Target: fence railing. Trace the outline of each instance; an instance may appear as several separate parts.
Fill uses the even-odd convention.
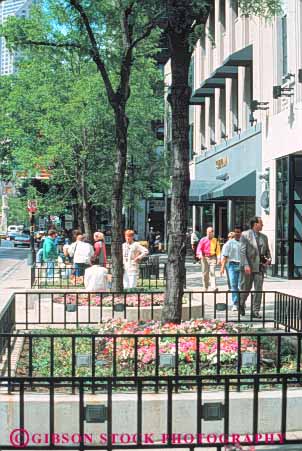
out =
[[[66,448],[83,450],[96,449],[189,448],[228,449],[232,445],[247,447],[251,446],[301,444],[301,395],[297,388],[302,384],[302,374],[265,374],[164,377],[121,378],[103,377],[17,378],[1,378],[0,400],[3,407],[0,413],[1,424],[14,424],[14,432],[3,427],[0,439],[0,446],[2,450],[24,447],[31,449],[59,449]],[[15,404],[19,406],[13,422],[8,412],[13,412]],[[159,394],[149,397],[154,385],[159,386]],[[87,394],[93,388],[95,395],[93,404]],[[43,417],[43,427],[37,419],[37,408]],[[5,391],[12,393],[9,398]],[[241,389],[238,393],[238,383]]]
[[[214,333],[164,333],[158,334],[100,333],[92,330],[88,333],[54,332],[0,334],[1,341],[6,344],[1,354],[4,363],[2,373],[8,376],[19,375],[31,377],[88,376],[129,376],[133,377],[171,375],[176,377],[188,375],[193,376],[203,375],[244,374],[248,372],[264,373],[301,372],[301,345],[302,333],[255,331],[236,333],[225,333],[222,329]],[[18,343],[19,357],[18,367],[14,368],[15,356],[14,343]]]
[[[58,326],[63,327],[98,324],[109,319],[123,318],[133,320],[161,320],[161,308],[164,302],[164,292],[125,292],[121,293],[113,292],[101,293],[81,291],[47,290],[31,290],[15,293],[10,299],[4,309],[0,318],[0,332],[11,332],[15,326],[26,329],[39,326]],[[240,311],[231,311],[231,291],[207,292],[185,291],[183,296],[182,313],[182,320],[201,319],[217,319],[228,322],[243,322],[265,327],[270,324],[276,328],[282,327],[288,332],[293,331],[302,332],[302,299],[294,296],[273,291],[260,292],[262,296],[261,318],[253,317],[252,305],[255,292],[251,292],[246,304],[246,311],[244,316]]]
[[[17,306],[16,323],[19,327],[36,327],[40,325],[53,325],[67,327],[73,325],[98,324],[109,319],[122,318],[132,320],[160,320],[162,308],[164,301],[164,292],[155,291],[151,292],[100,292],[49,290],[33,290],[25,292],[15,293],[15,301]],[[254,318],[252,307],[255,291],[250,294],[251,302],[248,301],[245,316],[239,311],[232,311],[231,291],[209,292],[185,291],[183,296],[182,313],[182,320],[201,319],[217,319],[228,322],[242,322],[266,326],[270,323],[274,326],[277,313],[276,306],[281,309],[283,305],[283,297],[279,297],[278,305],[276,301],[276,291],[262,292],[261,318]],[[288,327],[285,323],[287,318],[285,314],[281,317],[278,311],[279,324]]]
[[[44,265],[40,266],[34,265],[31,268],[31,288],[67,288],[84,287],[84,279],[82,275],[80,276],[76,275],[76,269],[71,265],[55,266],[50,272],[50,277],[47,273],[47,267]],[[148,261],[140,264],[137,282],[137,288],[143,288],[154,289],[166,287],[166,264],[160,265],[152,261]],[[108,268],[110,273],[110,265]]]

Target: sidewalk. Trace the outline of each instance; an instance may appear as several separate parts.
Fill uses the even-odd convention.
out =
[[[302,280],[290,280],[274,277],[267,277],[264,279],[264,283],[263,287],[264,291],[279,291],[284,293],[298,296],[302,296]],[[188,258],[186,262],[187,280],[187,290],[194,290],[198,291],[202,288],[201,273],[201,267],[199,263],[194,264],[192,260]],[[228,287],[226,277],[220,277],[218,268],[217,266],[216,275],[216,281],[218,289],[222,291],[227,291]]]
[[[9,267],[7,271],[5,271],[1,278],[0,283],[0,312],[5,305],[12,294],[17,291],[21,291],[30,288],[30,268],[27,264],[26,260],[22,260],[17,262],[13,266]]]

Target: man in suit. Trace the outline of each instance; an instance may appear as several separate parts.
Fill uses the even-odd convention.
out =
[[[250,222],[250,229],[242,233],[240,241],[240,255],[241,279],[240,288],[242,292],[240,295],[240,314],[245,316],[245,302],[254,283],[254,291],[262,291],[263,285],[264,273],[267,266],[271,264],[271,256],[268,244],[267,236],[262,233],[263,223],[260,217],[254,216]],[[260,314],[261,298],[262,297],[261,293],[255,293],[252,308],[252,316],[255,318],[261,318]]]

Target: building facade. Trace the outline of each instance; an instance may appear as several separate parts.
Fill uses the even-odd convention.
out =
[[[302,0],[285,0],[283,14],[269,21],[256,17],[242,17],[234,0],[217,0],[206,25],[207,34],[197,44],[191,62],[191,80],[192,90],[190,118],[190,169],[191,179],[190,198],[191,210],[189,219],[192,227],[200,226],[204,230],[209,224],[214,226],[216,235],[225,240],[228,231],[236,225],[248,226],[250,217],[255,214],[263,216],[264,232],[268,235],[273,257],[273,270],[275,275],[288,278],[302,278],[302,52]],[[169,144],[169,114],[167,106],[166,119],[166,148]],[[166,64],[166,84],[170,83],[170,65]]]
[[[27,17],[31,6],[34,2],[34,0],[6,0],[0,4],[0,24],[3,25],[7,19],[11,16],[23,17]],[[0,75],[8,75],[14,72],[15,70],[16,55],[9,51],[4,38],[0,38]]]

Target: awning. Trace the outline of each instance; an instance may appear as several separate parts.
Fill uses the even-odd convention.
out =
[[[246,66],[250,64],[252,62],[253,58],[253,47],[254,46],[250,45],[228,56],[225,60],[223,64],[223,66]]]
[[[199,105],[205,103],[205,97],[210,97],[214,96],[215,92],[215,89],[213,88],[202,88],[200,87],[194,91],[191,97],[190,102],[191,105]]]
[[[200,197],[199,201],[205,201],[213,199],[221,198],[238,197],[247,197],[256,196],[256,170],[249,173],[234,180],[229,180],[227,183],[223,183],[218,186],[203,193]]]
[[[223,182],[215,180],[191,180],[190,184],[189,199],[190,202],[197,202],[201,201],[201,197],[211,191],[217,189],[222,185],[223,185]]]
[[[253,49],[252,45],[250,45],[228,56],[223,63],[222,66],[218,67],[207,79],[202,82],[200,87],[194,91],[191,97],[190,104],[193,105],[202,105],[205,101],[205,97],[210,97],[214,96],[215,92],[215,88],[225,88],[225,78],[236,78],[238,75],[238,67],[243,66],[247,66],[252,62],[253,56]]]
[[[223,78],[209,77],[209,78],[203,81],[201,85],[201,88],[224,88],[225,86],[225,79]]]

